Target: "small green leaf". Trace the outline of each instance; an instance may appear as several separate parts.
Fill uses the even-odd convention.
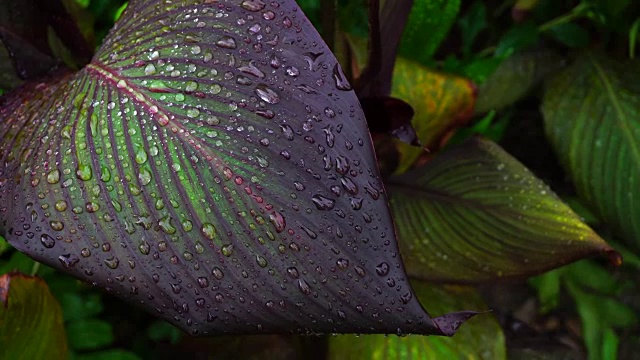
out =
[[[490,77],[498,68],[503,61],[503,59],[498,57],[492,57],[488,58],[483,58],[475,59],[468,63],[463,67],[461,71],[462,75],[467,77],[477,84],[482,84],[486,82]]]
[[[60,306],[49,291],[45,282],[38,278],[15,273],[0,276],[0,359],[67,359],[67,345]]]
[[[567,287],[576,302],[578,312],[580,316],[582,324],[582,333],[588,352],[590,360],[597,360],[607,358],[601,356],[606,353],[610,354],[611,348],[617,349],[617,340],[610,335],[614,327],[629,327],[637,324],[638,318],[637,314],[631,309],[614,298],[598,295],[590,291],[586,291],[572,282],[567,282]]]
[[[94,352],[87,354],[78,355],[74,360],[141,360],[136,354],[129,351],[117,349],[111,349],[103,351]]]
[[[77,292],[66,292],[59,295],[60,303],[62,307],[65,321],[72,321],[90,318],[99,314],[103,311],[103,307],[102,303],[101,294],[97,293],[81,294]]]
[[[560,69],[563,64],[563,58],[550,51],[530,51],[514,55],[503,61],[492,75],[479,87],[475,113],[480,114],[484,113],[490,110],[500,110],[512,104],[521,99],[525,96],[548,75]]]
[[[529,22],[520,25],[514,26],[503,35],[495,50],[495,56],[504,59],[519,51],[524,49],[536,43],[539,37],[539,31],[533,23]]]
[[[463,53],[466,58],[471,54],[474,42],[479,34],[488,27],[486,16],[486,6],[483,1],[476,0],[468,9],[464,16],[461,16],[458,21],[462,42]]]
[[[405,28],[400,46],[399,53],[404,57],[424,63],[428,63],[455,22],[458,13],[460,9],[460,0],[415,0]]]
[[[112,343],[114,339],[112,325],[108,322],[97,319],[86,319],[69,322],[66,328],[70,347],[76,350],[83,350],[94,349],[106,346]]]
[[[497,360],[506,359],[505,340],[500,326],[493,315],[488,313],[478,315],[472,319],[453,337],[448,338],[444,337],[418,336],[410,335],[406,337],[373,335],[358,336],[348,335],[332,337],[329,341],[329,359],[369,360],[398,359],[486,359]],[[473,288],[454,286],[439,286],[417,281],[413,285],[420,299],[430,304],[430,311],[435,314],[448,312],[454,310],[470,309],[483,310],[488,309],[479,295]]]
[[[0,266],[0,274],[11,272],[19,272],[23,273],[30,274],[34,266],[35,261],[26,255],[17,251],[16,251],[11,254],[9,261],[1,265]]]
[[[640,62],[618,63],[598,54],[583,53],[572,66],[554,78],[547,84],[542,107],[547,135],[561,163],[572,179],[580,198],[628,244],[636,250],[640,249],[640,204],[638,200],[640,185],[640,122],[638,117],[640,113]]]
[[[530,279],[530,284],[538,290],[538,298],[540,302],[540,308],[541,312],[545,313],[556,308],[559,302],[561,286],[561,274],[564,269],[557,269],[559,270],[550,271],[536,277]]]
[[[161,320],[155,320],[147,329],[147,334],[150,339],[158,342],[168,340],[173,344],[177,343],[183,335],[182,331],[173,325],[165,321]]]
[[[124,11],[128,6],[128,2],[126,2],[120,6],[116,11],[114,15],[114,21],[117,21],[121,16]]]
[[[549,31],[550,35],[557,40],[567,46],[571,48],[576,48],[585,47],[590,43],[589,33],[586,29],[579,25],[574,23],[563,23],[550,28]]]
[[[12,248],[11,247],[8,243],[4,237],[0,236],[0,255],[1,255],[8,250]]]
[[[444,151],[424,166],[391,180],[386,186],[392,196],[390,202],[396,224],[402,256],[409,275],[423,279],[454,282],[479,282],[511,277],[521,277],[539,273],[587,256],[603,253],[617,254],[541,181],[528,171],[524,166],[494,143],[478,138],[472,138],[466,142]]]

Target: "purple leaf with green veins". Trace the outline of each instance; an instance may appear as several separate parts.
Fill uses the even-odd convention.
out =
[[[62,75],[50,82],[32,83],[4,99],[1,114],[0,232],[18,249],[43,262],[69,272],[154,313],[193,334],[371,332],[450,334],[449,327],[469,314],[431,320],[413,294],[400,259],[388,207],[361,108],[337,61],[293,1],[135,1],[131,3],[90,64],[78,73]]]
[[[469,283],[493,281],[508,278],[531,276],[588,256],[607,254],[615,264],[620,262],[620,256],[553,193],[551,189],[514,158],[493,142],[479,138],[472,138],[464,143],[448,149],[422,167],[393,179],[387,184],[391,197],[391,208],[396,220],[402,253],[408,273],[414,277],[433,281]]]

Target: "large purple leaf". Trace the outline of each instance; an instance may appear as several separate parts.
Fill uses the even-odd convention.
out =
[[[49,83],[31,84],[7,99],[0,113],[1,156],[0,229],[11,244],[35,258],[84,279],[157,314],[193,334],[289,332],[302,333],[330,332],[451,334],[450,328],[469,313],[431,320],[410,289],[399,255],[394,231],[361,108],[333,55],[293,1],[153,1],[133,0],[91,63],[80,72]]]

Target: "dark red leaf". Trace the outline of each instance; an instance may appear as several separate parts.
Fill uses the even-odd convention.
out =
[[[0,221],[0,231],[13,246],[37,259],[86,280],[152,312],[193,334],[282,333],[326,333],[330,332],[447,334],[451,325],[430,318],[413,294],[400,259],[386,199],[362,110],[336,60],[294,1],[168,1],[133,0],[91,63],[80,72],[49,83],[32,83],[9,97],[0,112]]]

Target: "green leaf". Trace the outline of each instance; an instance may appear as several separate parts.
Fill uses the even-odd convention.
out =
[[[57,359],[64,360],[68,359],[67,345],[60,306],[49,291],[45,282],[38,278],[15,273],[11,273],[0,276],[0,359]]]
[[[462,43],[462,47],[464,56],[467,57],[471,55],[473,45],[478,35],[488,27],[486,17],[486,6],[482,0],[476,0],[469,8],[463,17],[462,15],[458,21]]]
[[[58,296],[63,312],[65,321],[72,321],[86,319],[100,314],[103,310],[101,295],[98,293],[83,294],[76,292],[65,292]]]
[[[380,332],[442,333],[437,323],[461,321],[467,314],[432,320],[414,296],[399,258],[394,230],[366,123],[356,96],[336,60],[294,1],[245,0],[222,5],[214,1],[191,1],[132,0],[90,64],[76,74],[62,74],[48,82],[33,83],[6,97],[0,113],[0,157],[1,161],[0,204],[7,204],[0,213],[1,233],[20,251],[106,290],[153,313],[192,334]],[[389,277],[397,286],[387,287]]]
[[[516,102],[524,97],[548,75],[560,69],[563,64],[563,58],[550,51],[530,51],[511,56],[500,64],[496,70],[479,88],[475,111],[476,114],[481,114],[491,110],[500,110]]]
[[[3,274],[11,272],[19,272],[23,273],[30,274],[34,267],[35,261],[26,255],[22,253],[16,251],[11,254],[9,261],[1,265],[0,266],[0,274]]]
[[[562,269],[551,271],[530,279],[530,284],[538,290],[538,299],[540,303],[540,311],[545,313],[556,308],[559,302],[560,297]]]
[[[425,67],[414,62],[398,58],[394,70],[392,86],[392,96],[402,99],[413,107],[415,114],[412,123],[420,141],[425,148],[438,149],[441,145],[442,138],[449,130],[464,124],[470,119],[475,102],[475,86],[468,79],[454,75],[441,73]],[[400,164],[396,172],[401,173],[410,168],[419,156],[423,153],[422,149],[397,141],[401,155]]]
[[[539,32],[534,23],[528,22],[521,25],[518,25],[511,28],[502,36],[496,48],[495,53],[496,57],[504,59],[536,43],[539,37]]]
[[[141,360],[136,354],[129,351],[118,349],[112,349],[86,354],[78,355],[74,360]]]
[[[506,359],[505,339],[500,326],[492,314],[486,313],[477,316],[473,319],[452,338],[438,337],[415,336],[411,335],[405,337],[373,335],[358,336],[348,335],[332,337],[329,342],[329,359],[348,359],[352,360],[363,359],[439,359],[490,359],[495,360]],[[414,287],[419,297],[425,301],[429,301],[431,313],[443,313],[455,310],[472,308],[477,309],[487,309],[482,299],[474,289],[466,287],[450,286],[438,286],[421,282],[414,282]]]
[[[587,256],[603,253],[618,255],[541,181],[528,171],[525,167],[494,143],[478,138],[472,138],[466,142],[447,150],[422,167],[390,181],[386,186],[391,194],[391,206],[396,222],[402,255],[409,274],[417,278],[453,282],[480,282],[536,274]]]
[[[0,236],[0,255],[1,255],[8,250],[9,250],[12,248],[2,236]]]
[[[547,84],[542,107],[547,135],[555,150],[561,163],[571,177],[581,199],[631,246],[637,251],[640,247],[640,204],[637,200],[640,181],[638,174],[640,167],[640,123],[637,118],[640,110],[640,62],[618,63],[597,54],[585,53],[577,59],[576,63],[553,79]]]
[[[602,296],[585,291],[571,282],[566,282],[567,286],[576,303],[578,312],[581,318],[582,332],[585,344],[587,348],[590,360],[604,359],[610,356],[604,354],[611,354],[616,352],[618,344],[613,331],[613,327],[630,327],[636,325],[639,317],[631,309],[614,298]]]
[[[549,32],[553,38],[554,38],[565,45],[571,48],[576,48],[585,47],[590,43],[589,33],[586,29],[579,25],[574,23],[564,23],[555,26],[549,29]]]
[[[154,341],[158,342],[166,340],[169,340],[171,344],[175,344],[182,338],[183,332],[173,325],[165,321],[160,320],[156,320],[148,327],[146,331],[149,338]]]
[[[83,319],[69,322],[66,327],[69,344],[72,349],[79,350],[86,350],[100,348],[111,344],[114,339],[112,325],[108,322],[97,319]]]
[[[455,22],[458,13],[460,9],[460,0],[415,0],[405,28],[399,50],[399,54],[406,58],[425,63],[429,62]]]
[[[462,75],[467,77],[477,84],[482,84],[486,82],[489,78],[498,68],[503,61],[502,58],[493,57],[491,58],[485,58],[475,59],[470,62],[463,67],[461,73]]]

